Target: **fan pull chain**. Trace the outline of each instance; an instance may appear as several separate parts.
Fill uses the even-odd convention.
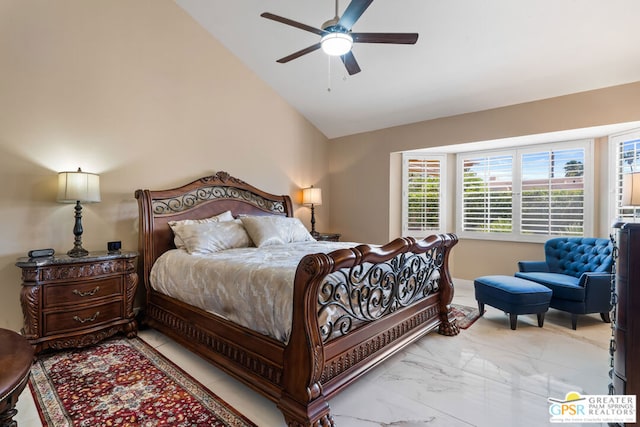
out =
[[[327,92],[331,92],[331,57],[327,55],[328,67],[328,73],[327,88]]]

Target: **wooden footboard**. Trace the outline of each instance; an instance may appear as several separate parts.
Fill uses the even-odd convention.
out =
[[[283,394],[278,404],[290,426],[316,426],[333,425],[327,400],[374,366],[435,328],[445,335],[457,335],[458,329],[449,316],[449,305],[453,297],[453,288],[448,267],[449,250],[458,242],[454,234],[433,236],[419,242],[412,238],[400,238],[382,247],[360,246],[327,254],[315,254],[304,257],[296,270],[292,334],[284,353]],[[332,312],[329,321],[326,315],[327,310]]]

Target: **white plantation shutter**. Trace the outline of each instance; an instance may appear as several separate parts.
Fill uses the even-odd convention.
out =
[[[512,226],[513,155],[509,154],[497,154],[488,156],[474,156],[464,157],[461,163],[463,172],[462,183],[462,229],[471,232],[495,232],[500,233],[511,232]]]
[[[406,154],[403,157],[403,212],[402,231],[403,235],[421,237],[442,231],[442,196],[444,189],[443,171],[445,156]]]
[[[521,233],[548,236],[584,236],[584,194],[585,190],[584,173],[585,149],[571,149],[542,151],[523,153],[521,159]]]
[[[499,151],[467,153],[458,154],[458,207],[457,214],[458,234],[462,237],[530,241],[544,241],[552,236],[583,236],[592,234],[593,224],[592,206],[593,196],[593,140],[582,140],[516,148]]]

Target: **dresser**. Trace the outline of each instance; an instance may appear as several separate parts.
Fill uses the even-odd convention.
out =
[[[48,349],[73,348],[87,346],[123,331],[129,338],[137,335],[137,326],[134,316],[133,305],[138,280],[137,269],[137,252],[125,252],[113,254],[105,252],[91,252],[88,256],[75,258],[64,255],[40,258],[19,258],[15,264],[22,270],[21,304],[24,317],[23,335],[34,348],[36,353]]]
[[[612,341],[612,356],[613,368],[611,373],[612,381],[610,388],[610,394],[623,395],[640,395],[640,284],[640,223],[617,223],[613,225],[617,232],[617,238],[618,254],[616,270],[616,281],[615,285],[617,300]]]

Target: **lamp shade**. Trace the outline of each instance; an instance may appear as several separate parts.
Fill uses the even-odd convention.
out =
[[[322,199],[321,188],[316,188],[312,186],[308,188],[303,189],[302,196],[302,203],[306,205],[322,205]]]
[[[85,203],[100,202],[100,194],[99,175],[91,173],[82,172],[80,168],[75,172],[60,172],[58,175],[58,190],[57,201],[63,203],[74,203],[78,201]]]
[[[631,173],[623,175],[623,189],[622,200],[621,202],[622,206],[640,206],[640,171],[635,173]]]
[[[345,33],[338,32],[334,32],[325,35],[321,39],[321,45],[322,49],[327,55],[334,56],[338,56],[343,55],[347,53],[351,50],[353,42],[352,38],[349,34]]]

